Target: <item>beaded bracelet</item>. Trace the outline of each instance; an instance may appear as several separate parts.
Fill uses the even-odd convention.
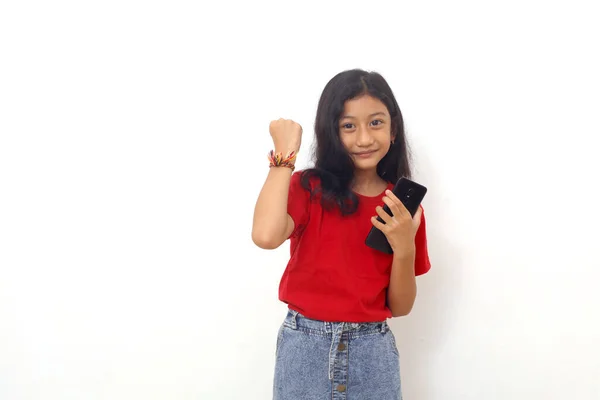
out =
[[[268,158],[270,163],[269,167],[285,167],[290,168],[293,172],[295,168],[294,163],[296,159],[296,152],[292,151],[284,158],[281,152],[276,153],[272,150],[268,153]]]

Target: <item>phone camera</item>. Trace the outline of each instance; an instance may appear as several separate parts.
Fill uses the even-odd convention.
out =
[[[414,195],[414,190],[415,189],[412,188],[408,189],[408,190],[405,196],[406,198],[410,198],[413,193]]]

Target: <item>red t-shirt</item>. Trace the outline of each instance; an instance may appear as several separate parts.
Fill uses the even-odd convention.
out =
[[[333,322],[378,322],[393,317],[386,303],[386,290],[389,284],[393,255],[384,254],[365,245],[365,240],[372,225],[370,218],[376,214],[375,207],[384,204],[382,200],[383,194],[373,197],[359,195],[359,204],[357,212],[349,216],[342,216],[336,208],[328,212],[321,207],[319,195],[311,200],[310,193],[301,186],[300,179],[301,170],[292,175],[288,199],[288,212],[296,226],[290,237],[290,259],[281,279],[278,298],[292,309],[311,319]],[[416,253],[415,262],[415,275],[425,274],[431,267],[428,255],[425,220],[424,215],[415,238]],[[316,178],[310,184],[316,185]]]

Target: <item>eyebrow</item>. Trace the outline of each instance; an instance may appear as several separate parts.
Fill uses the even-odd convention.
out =
[[[368,116],[369,118],[372,117],[379,115],[387,115],[383,112],[378,112],[371,114]],[[348,118],[351,119],[355,118],[355,117],[348,115],[344,115],[343,114],[342,119]]]

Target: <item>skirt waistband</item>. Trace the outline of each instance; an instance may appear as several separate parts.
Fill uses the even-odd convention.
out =
[[[327,334],[338,333],[349,333],[349,336],[360,336],[361,334],[376,333],[385,333],[390,329],[387,321],[358,323],[340,322],[329,322],[311,319],[294,310],[289,309],[283,324],[294,330],[305,328],[317,333]]]
[[[333,373],[338,351],[337,351],[344,336],[346,336],[348,340],[365,335],[376,334],[386,334],[390,329],[386,321],[378,322],[360,323],[332,322],[320,321],[307,318],[298,312],[290,309],[284,321],[284,326],[294,330],[306,330],[314,334],[319,334],[325,336],[331,335],[331,343],[329,355],[329,380],[333,379]]]

